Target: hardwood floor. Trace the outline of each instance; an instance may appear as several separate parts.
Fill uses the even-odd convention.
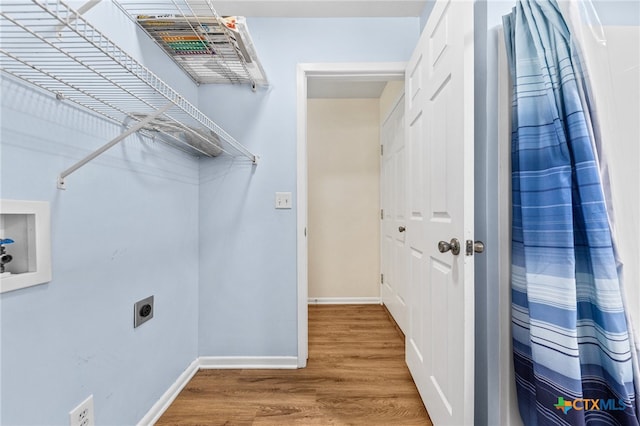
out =
[[[322,305],[309,307],[309,358],[307,368],[294,370],[200,370],[160,419],[157,425],[410,425],[432,425],[404,361],[404,341],[381,305]]]

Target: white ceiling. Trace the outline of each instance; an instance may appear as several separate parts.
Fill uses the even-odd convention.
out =
[[[212,3],[220,15],[237,15],[251,17],[405,17],[410,16],[419,17],[428,0],[298,0],[213,0]]]
[[[358,82],[322,79],[308,79],[307,88],[307,98],[311,99],[318,98],[327,98],[331,99],[338,98],[352,98],[356,99],[373,98],[379,98],[387,82],[385,81],[360,81]]]

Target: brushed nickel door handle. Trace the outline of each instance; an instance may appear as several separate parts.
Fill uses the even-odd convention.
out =
[[[441,253],[445,253],[449,251],[454,255],[458,255],[460,252],[460,245],[459,241],[455,238],[452,238],[450,242],[443,241],[439,241],[438,244],[438,249]]]

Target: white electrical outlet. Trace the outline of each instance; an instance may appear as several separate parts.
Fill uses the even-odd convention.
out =
[[[69,412],[70,420],[70,426],[94,426],[94,414],[93,395],[90,395],[88,398],[71,411]]]

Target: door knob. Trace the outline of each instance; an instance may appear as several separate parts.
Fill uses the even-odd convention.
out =
[[[407,229],[403,226],[399,226],[398,231],[401,232],[405,232],[406,230]]]
[[[473,246],[474,248],[474,252],[477,253],[483,253],[485,249],[485,246],[483,242],[478,240],[479,241],[475,241]]]
[[[439,241],[438,245],[438,249],[441,253],[445,253],[450,250],[453,255],[458,255],[460,252],[460,245],[459,241],[455,238],[453,238],[449,243],[444,241]]]

